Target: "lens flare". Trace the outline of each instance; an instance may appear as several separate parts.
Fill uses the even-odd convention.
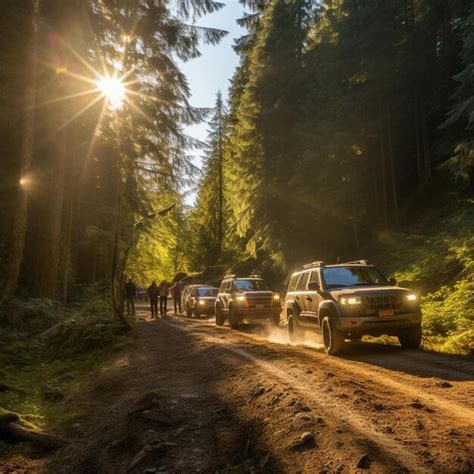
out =
[[[125,87],[120,78],[107,76],[103,76],[98,79],[97,84],[98,89],[106,99],[109,105],[113,109],[117,109],[122,107],[125,99]]]

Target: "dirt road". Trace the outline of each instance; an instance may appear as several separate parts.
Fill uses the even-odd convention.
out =
[[[296,348],[287,344],[284,330],[267,331],[263,328],[247,327],[237,331],[215,326],[212,320],[172,319],[139,322],[134,340],[98,375],[93,385],[75,401],[88,415],[71,419],[58,431],[74,440],[73,445],[59,453],[44,466],[44,471],[69,473],[237,472],[300,472],[304,473],[401,472],[471,473],[474,467],[474,365],[472,360],[366,343],[354,344],[341,358],[327,357],[314,340]]]

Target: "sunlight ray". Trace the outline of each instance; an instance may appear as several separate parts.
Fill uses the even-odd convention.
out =
[[[61,42],[68,48],[79,61],[89,69],[95,76],[99,76],[99,72],[86,60],[71,46],[62,38],[61,37]]]
[[[64,101],[69,100],[76,98],[81,97],[95,93],[99,93],[99,91],[96,87],[95,89],[91,89],[89,90],[76,93],[60,97],[43,102],[35,105],[34,108],[42,107],[45,106]]]
[[[59,132],[60,131],[65,128],[72,122],[81,115],[94,105],[100,100],[103,99],[103,95],[99,95],[98,97],[85,106],[75,114],[63,124],[58,127],[57,129],[52,132],[48,138],[49,139]]]
[[[93,149],[96,141],[97,140],[98,132],[102,124],[103,119],[107,109],[107,101],[104,101],[93,131],[91,139],[89,144],[84,163],[84,167],[85,167],[90,158]]]

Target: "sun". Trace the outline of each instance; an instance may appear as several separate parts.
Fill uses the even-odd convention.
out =
[[[120,78],[116,77],[105,76],[101,76],[96,82],[97,88],[107,100],[109,105],[113,109],[117,109],[122,107],[124,102],[126,93],[126,89]]]

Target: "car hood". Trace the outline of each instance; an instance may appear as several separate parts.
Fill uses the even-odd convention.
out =
[[[404,293],[410,292],[410,290],[408,289],[396,286],[369,286],[365,287],[360,287],[339,289],[329,290],[330,294],[335,298],[346,296],[365,296],[376,295]]]
[[[272,291],[249,291],[245,292],[239,293],[240,295],[251,296],[270,296],[274,294],[276,294]]]

